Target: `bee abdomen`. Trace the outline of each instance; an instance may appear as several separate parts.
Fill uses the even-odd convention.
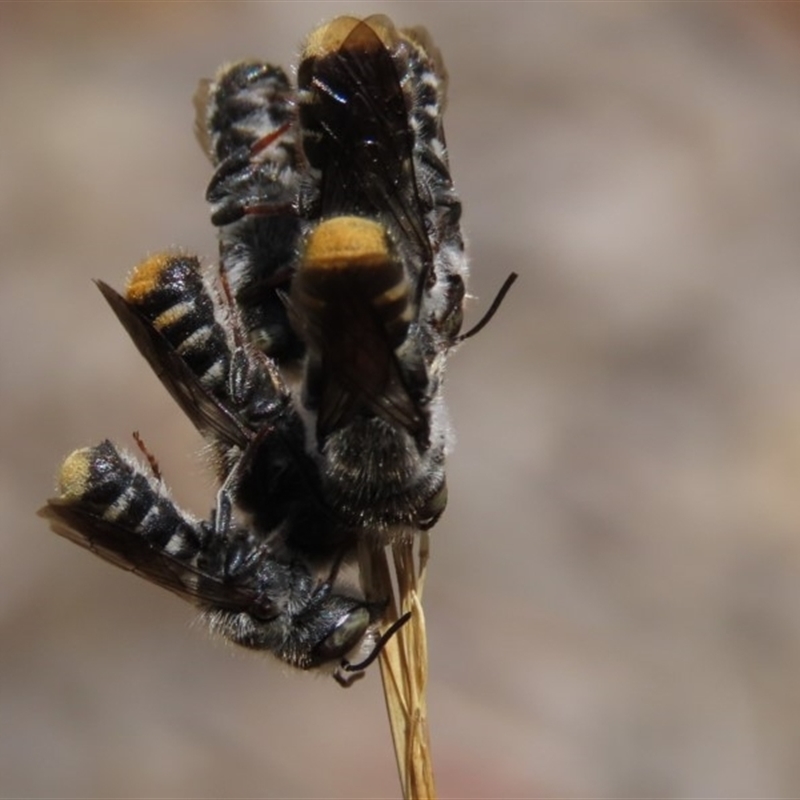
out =
[[[213,300],[203,279],[199,261],[194,257],[181,255],[159,254],[148,259],[135,268],[128,281],[125,294],[127,300],[140,311],[165,338],[209,391],[218,396],[224,396],[227,390],[231,349],[225,333],[215,316]]]
[[[66,458],[59,473],[58,490],[60,499],[90,510],[105,521],[141,536],[153,547],[184,559],[193,557],[201,548],[201,537],[199,531],[176,507],[170,499],[156,489],[152,479],[148,478],[135,463],[123,456],[111,442],[107,440],[96,446],[77,450]]]
[[[439,52],[424,27],[401,31],[402,47],[398,49],[398,59],[401,51],[405,57],[404,86],[409,112],[410,123],[414,132],[416,152],[432,145],[438,152],[438,155],[446,159],[442,124],[443,110],[446,99],[447,74]]]
[[[285,125],[291,120],[293,112],[293,90],[285,72],[279,67],[257,61],[246,61],[223,67],[208,87],[208,102],[205,112],[205,119],[198,122],[207,128],[210,143],[212,160],[218,164],[242,147],[250,147],[273,131]]]
[[[356,302],[367,305],[383,329],[390,347],[397,347],[404,339],[413,316],[411,290],[401,262],[395,257],[385,229],[380,223],[366,218],[343,216],[323,221],[309,235],[299,269],[292,283],[292,302],[307,317],[311,330],[307,331],[310,339],[327,336],[329,328],[340,325],[341,320],[333,320],[343,312],[357,314]]]
[[[288,287],[300,224],[294,207],[299,181],[294,89],[283,69],[258,61],[248,61],[222,67],[213,81],[203,82],[196,98],[198,110],[197,127],[200,140],[216,169],[206,194],[211,210],[211,223],[219,228],[220,259],[237,302],[243,323],[253,344],[271,357],[281,360],[293,360],[302,356],[303,346],[291,329],[279,292]]]

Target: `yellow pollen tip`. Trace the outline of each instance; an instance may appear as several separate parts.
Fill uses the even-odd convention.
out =
[[[64,461],[59,472],[57,489],[60,497],[67,500],[79,500],[85,493],[89,482],[91,465],[91,448],[81,448],[71,453]]]
[[[372,266],[386,263],[390,258],[389,248],[384,227],[377,222],[359,217],[338,217],[321,222],[308,238],[303,259],[303,267],[314,269],[344,269],[356,266]]]
[[[160,276],[174,257],[170,254],[160,253],[148,258],[135,267],[131,273],[126,284],[125,295],[130,302],[139,303],[157,287]]]
[[[378,38],[385,47],[391,47],[397,35],[392,22],[386,17],[382,15],[373,15],[364,20],[348,16],[342,16],[320,26],[311,32],[307,39],[303,53],[303,58],[314,57],[323,57],[329,54],[340,50],[350,35],[359,24],[366,24]]]

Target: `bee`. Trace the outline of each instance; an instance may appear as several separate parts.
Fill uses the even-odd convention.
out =
[[[288,547],[302,550],[310,557],[325,560],[352,548],[355,531],[325,500],[317,466],[305,447],[305,426],[295,406],[292,394],[273,361],[249,341],[239,315],[239,307],[228,294],[223,272],[222,293],[215,291],[196,257],[180,254],[158,254],[139,264],[130,275],[123,297],[102,281],[98,286],[124,328],[159,379],[206,441],[220,486],[216,502],[217,528],[224,531],[234,508],[249,517],[256,528],[267,532],[279,528]]]
[[[442,122],[447,78],[439,52],[423,29],[397,30],[386,17],[374,16],[363,21],[343,16],[315,30],[308,38],[297,69],[299,139],[306,165],[297,202],[304,228],[288,299],[289,319],[307,347],[301,400],[310,415],[325,496],[344,516],[385,542],[434,525],[446,506],[445,456],[450,444],[450,427],[441,393],[447,355],[460,340],[467,266],[460,226],[461,205],[451,180]]]
[[[289,288],[301,225],[296,206],[300,177],[300,155],[297,148],[295,91],[283,69],[265,62],[250,60],[223,66],[213,80],[202,80],[195,96],[197,139],[216,170],[205,194],[211,206],[211,222],[218,227],[220,257],[244,325],[253,344],[283,366],[295,365],[304,352],[304,345],[289,324],[281,293]]]
[[[225,307],[206,279],[198,259],[182,254],[159,254],[144,261],[131,273],[124,296],[99,281],[100,290],[148,363],[209,444],[221,486],[211,519],[199,522],[173,504],[161,482],[146,475],[138,465],[109,442],[73,453],[62,466],[58,497],[48,502],[41,513],[52,522],[55,531],[111,562],[127,568],[205,608],[211,629],[246,647],[269,650],[288,663],[304,670],[334,664],[334,677],[345,686],[370,663],[397,625],[379,637],[378,626],[385,603],[368,603],[353,589],[343,594],[335,586],[338,567],[348,549],[343,543],[348,532],[322,500],[315,468],[303,448],[304,427],[290,401],[290,395],[273,363],[245,340],[234,306]],[[315,546],[313,558],[305,556],[304,539],[328,543],[327,557]],[[328,578],[318,584],[312,575],[327,565]],[[234,521],[233,508],[249,517],[248,526]]]
[[[383,604],[369,603],[354,595],[334,590],[337,564],[324,582],[317,582],[303,561],[278,556],[267,538],[252,529],[232,525],[221,534],[213,521],[199,521],[175,505],[160,479],[146,473],[132,458],[107,440],[96,446],[75,451],[65,460],[59,475],[59,498],[50,500],[41,512],[56,532],[119,567],[133,571],[201,607],[212,631],[239,645],[256,650],[269,650],[288,664],[303,669],[329,667],[340,684],[347,685],[375,658],[385,640],[377,636],[376,622],[383,610]]]

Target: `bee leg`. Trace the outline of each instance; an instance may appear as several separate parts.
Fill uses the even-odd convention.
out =
[[[232,512],[232,503],[229,490],[223,487],[217,493],[215,509],[212,511],[214,531],[217,536],[225,536],[230,529]]]
[[[336,557],[326,580],[315,590],[315,596],[320,599],[325,597],[330,594],[337,577],[345,556],[345,552],[343,551]]]
[[[158,462],[155,456],[150,452],[140,434],[138,431],[133,431],[132,436],[139,449],[146,458],[151,471],[154,477],[159,483],[163,483],[164,481]]]
[[[289,392],[277,367],[273,360],[257,350],[252,350],[248,345],[248,338],[239,315],[240,310],[233,295],[226,271],[221,267],[219,275],[233,335],[234,348],[231,352],[227,382],[227,398],[235,407],[246,411],[256,429],[263,428],[263,423],[288,402]]]
[[[249,454],[252,448],[247,448],[242,452],[235,448],[227,452],[228,472],[222,471],[222,481],[216,495],[215,507],[212,513],[212,521],[215,534],[223,537],[230,530],[234,503],[234,497],[242,475],[249,466]]]

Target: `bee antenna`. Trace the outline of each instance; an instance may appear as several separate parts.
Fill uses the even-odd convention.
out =
[[[357,664],[352,664],[343,659],[341,664],[341,669],[347,672],[361,672],[371,665],[392,637],[411,619],[412,613],[409,611],[396,620],[381,636],[373,649],[367,657]]]
[[[489,308],[484,314],[477,324],[465,333],[457,337],[455,342],[459,343],[473,336],[482,330],[495,314],[510,289],[518,277],[518,273],[512,272],[506,279],[498,292]]]

